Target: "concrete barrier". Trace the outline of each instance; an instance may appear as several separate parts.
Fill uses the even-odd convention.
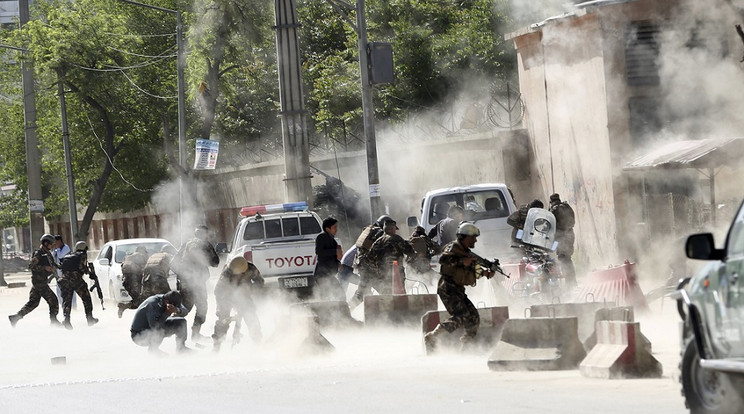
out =
[[[616,307],[599,309],[596,311],[593,325],[596,327],[596,322],[603,321],[634,322],[634,308],[629,306],[627,307]],[[597,343],[597,339],[596,328],[592,330],[592,335],[584,341],[583,340],[585,348],[588,353]],[[652,349],[650,340],[641,333],[640,334],[639,341],[640,345],[650,353]]]
[[[355,319],[351,316],[348,304],[344,301],[319,301],[315,302],[304,302],[292,304],[290,308],[301,308],[309,310],[312,314],[316,316],[320,327],[359,327],[364,326],[362,322]]]
[[[578,337],[578,318],[574,317],[550,318],[511,319],[507,320],[502,333],[500,342],[495,347],[488,361],[489,368],[493,370],[561,370],[576,369],[586,355],[584,348]]]
[[[423,315],[429,311],[436,310],[438,306],[438,299],[436,294],[426,294],[422,295],[368,295],[364,297],[364,322],[365,326],[370,326],[382,324],[386,324],[412,326],[418,326]]]
[[[583,345],[586,352],[590,351],[593,344],[587,346],[587,341],[594,336],[596,317],[596,313],[603,309],[607,309],[616,305],[614,303],[600,302],[586,302],[582,303],[567,303],[545,304],[533,305],[526,309],[529,313],[529,317],[578,317],[578,336]]]
[[[586,277],[577,297],[580,299],[588,299],[596,301],[613,301],[620,306],[633,306],[638,310],[642,312],[648,311],[648,306],[646,299],[637,282],[637,278],[635,264],[625,260],[623,265],[597,270],[592,272]]]
[[[492,307],[490,308],[477,308],[480,318],[478,333],[472,346],[476,349],[487,347],[491,347],[499,341],[505,324],[509,317],[509,311],[508,307]],[[431,331],[441,322],[447,320],[450,316],[447,311],[429,311],[421,318],[422,332],[422,336]],[[464,333],[464,329],[460,328],[449,334],[443,334],[437,337],[437,351],[443,349],[452,350],[456,350],[460,349],[461,343],[459,339]]]
[[[319,318],[311,309],[301,306],[291,306],[288,314],[279,319],[279,324],[271,338],[265,342],[271,345],[272,347],[285,353],[292,353],[302,355],[307,355],[325,353],[335,350],[335,347],[321,334],[320,329]]]
[[[640,343],[640,324],[636,322],[598,321],[597,325],[597,344],[580,364],[580,371],[583,376],[594,378],[614,379],[619,378],[657,378],[662,376],[662,366]]]

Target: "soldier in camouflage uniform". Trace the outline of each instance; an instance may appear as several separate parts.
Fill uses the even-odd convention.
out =
[[[41,245],[38,250],[34,252],[29,265],[32,275],[31,281],[32,285],[29,295],[29,300],[20,310],[17,314],[9,315],[10,324],[14,327],[19,320],[32,311],[38,306],[42,296],[48,304],[51,324],[58,326],[60,325],[57,316],[59,309],[59,305],[57,297],[53,291],[48,287],[49,277],[55,274],[54,262],[51,253],[51,249],[55,242],[54,236],[45,233],[40,239]]]
[[[374,242],[384,234],[383,227],[385,220],[392,220],[390,216],[386,215],[381,215],[376,222],[364,228],[358,237],[356,243],[357,251],[353,265],[360,277],[360,282],[359,286],[360,288],[364,280],[373,280],[377,278],[376,269],[369,266],[365,257]],[[358,288],[354,295],[349,302],[350,309],[354,309],[362,300],[364,294]]]
[[[409,244],[413,247],[415,254],[408,257],[408,265],[414,270],[419,273],[424,274],[432,272],[431,265],[431,259],[433,256],[441,253],[441,246],[433,240],[427,236],[424,228],[418,225],[408,240]]]
[[[219,257],[212,244],[208,240],[208,228],[202,225],[195,228],[195,237],[186,242],[173,260],[178,266],[173,270],[177,273],[180,284],[180,292],[183,298],[183,306],[190,312],[192,308],[197,307],[192,327],[192,339],[196,340],[205,338],[200,333],[201,325],[205,322],[208,308],[206,282],[210,276],[208,267],[217,267],[219,263]]]
[[[555,239],[558,243],[556,254],[567,288],[573,288],[577,285],[574,265],[572,261],[572,255],[574,251],[574,247],[575,237],[573,229],[575,222],[575,215],[573,210],[567,202],[561,200],[559,194],[555,193],[550,196],[550,204],[549,211],[555,216],[556,222],[556,226]]]
[[[359,286],[354,296],[357,300],[362,301],[364,296],[369,295],[373,286],[379,294],[390,294],[392,290],[393,261],[397,261],[399,265],[399,270],[402,280],[405,280],[405,273],[402,265],[404,256],[414,256],[415,252],[411,244],[395,233],[398,230],[397,223],[391,219],[384,222],[384,234],[373,243],[368,253],[364,256],[363,260],[367,268],[372,270],[367,277],[361,276]]]
[[[424,340],[427,352],[432,352],[436,346],[436,337],[446,332],[450,333],[463,326],[465,332],[460,338],[463,348],[474,339],[479,328],[480,318],[476,308],[468,298],[465,292],[465,286],[474,286],[478,277],[482,275],[488,278],[493,277],[493,272],[486,269],[479,269],[477,258],[471,251],[475,244],[480,233],[479,229],[471,223],[464,222],[458,228],[456,234],[457,240],[446,245],[440,258],[440,269],[441,277],[438,284],[437,293],[450,316],[447,320],[438,324],[436,328],[424,336]]]
[[[83,280],[83,274],[88,274],[90,271],[87,265],[87,251],[88,247],[86,243],[82,241],[78,241],[75,245],[75,252],[68,254],[62,258],[62,267],[66,269],[65,262],[69,260],[75,265],[75,270],[64,270],[58,282],[60,287],[63,300],[64,327],[68,329],[73,329],[70,320],[73,294],[76,292],[83,302],[86,318],[89,326],[96,324],[99,320],[93,317],[92,313],[93,307],[87,283]]]
[[[170,271],[170,264],[176,249],[169,245],[165,245],[160,251],[149,257],[145,266],[142,284],[142,290],[140,296],[143,301],[149,297],[158,294],[164,294],[171,290],[168,280],[168,276]]]
[[[143,271],[148,258],[146,247],[142,246],[138,246],[135,251],[126,256],[122,264],[122,282],[123,286],[129,294],[132,299],[130,303],[118,303],[119,318],[125,309],[137,309],[144,299],[139,296],[142,288]]]
[[[214,349],[219,350],[222,342],[229,328],[230,323],[234,321],[235,325],[233,333],[233,344],[239,343],[240,338],[240,326],[241,320],[245,322],[249,329],[249,333],[254,342],[259,343],[262,338],[261,328],[252,297],[255,291],[263,287],[264,280],[259,271],[254,265],[241,256],[237,256],[232,259],[222,272],[214,290],[217,310],[216,311],[217,319],[212,337],[214,342]],[[234,316],[230,316],[233,309],[238,313]]]

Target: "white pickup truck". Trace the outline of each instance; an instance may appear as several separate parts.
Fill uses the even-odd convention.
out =
[[[229,251],[225,245],[217,245],[217,250],[227,254],[225,261],[227,264],[233,257],[243,256],[257,267],[265,280],[267,286],[277,286],[295,291],[298,295],[303,296],[310,293],[314,283],[313,274],[317,259],[315,252],[315,239],[322,231],[320,218],[317,214],[309,210],[306,202],[291,203],[246,207],[242,208],[240,214],[243,218],[238,222]]]
[[[481,234],[475,247],[474,251],[483,257],[489,258],[513,255],[513,250],[510,246],[512,228],[506,221],[509,215],[515,211],[516,207],[510,191],[504,183],[487,183],[458,187],[444,188],[430,191],[425,194],[421,203],[421,215],[420,220],[416,217],[409,217],[407,223],[410,228],[420,224],[427,232],[446,216],[450,206],[458,205],[464,209],[464,215],[463,220],[473,222],[479,229]]]

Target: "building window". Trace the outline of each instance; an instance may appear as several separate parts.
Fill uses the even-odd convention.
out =
[[[660,115],[661,100],[655,97],[633,97],[628,100],[629,118],[629,125],[631,140],[634,145],[638,145],[646,142],[661,131],[663,126]]]
[[[658,63],[659,49],[659,42],[658,40],[659,28],[657,24],[648,22],[634,22],[629,24],[626,30],[626,43],[625,50],[627,81],[629,86],[646,86],[659,84],[659,67]]]

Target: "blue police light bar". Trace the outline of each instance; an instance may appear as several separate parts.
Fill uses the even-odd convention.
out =
[[[257,214],[278,213],[284,212],[303,211],[308,209],[308,205],[307,202],[292,202],[294,203],[275,204],[243,207],[240,212],[240,216],[247,217],[252,216]]]

